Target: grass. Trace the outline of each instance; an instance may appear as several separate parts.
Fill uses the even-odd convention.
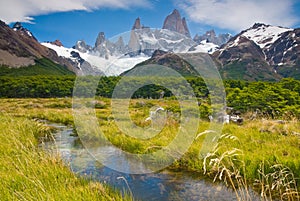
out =
[[[75,175],[66,167],[58,156],[52,156],[39,149],[37,145],[39,137],[51,134],[49,128],[35,121],[22,117],[17,117],[5,114],[0,114],[0,178],[1,182],[0,189],[0,196],[1,200],[125,200],[132,200],[128,197],[122,198],[121,194],[99,183],[80,178]]]
[[[205,120],[199,120],[196,128],[197,134],[189,137],[195,138],[188,150],[184,153],[180,159],[176,159],[168,168],[176,171],[180,170],[200,173],[205,174],[213,180],[219,180],[225,182],[235,190],[240,200],[249,200],[249,186],[261,194],[263,200],[272,200],[276,199],[287,200],[298,200],[300,169],[300,123],[298,119],[292,118],[285,120],[261,119],[247,120],[241,125],[237,125],[232,123],[224,125],[221,138],[219,140],[216,149],[213,149],[204,161],[199,155],[204,140],[209,127],[209,122]],[[86,100],[85,107],[90,109],[95,105],[96,122],[98,123],[105,136],[111,143],[128,152],[141,154],[152,153],[166,146],[173,140],[181,125],[180,116],[180,108],[176,100],[156,100],[136,99],[130,101],[129,110],[130,119],[138,126],[145,129],[151,129],[151,124],[145,121],[151,109],[155,106],[160,106],[168,110],[166,118],[166,126],[154,136],[146,133],[143,140],[138,138],[142,136],[129,136],[117,125],[112,114],[111,105],[111,99],[99,98],[95,100]],[[74,120],[72,115],[71,102],[71,98],[63,98],[61,99],[54,98],[50,99],[0,99],[0,112],[15,118],[35,119],[38,118],[68,124],[73,124]],[[128,120],[127,122],[122,115],[119,118],[120,124],[128,128]],[[280,187],[279,182],[283,181],[282,178],[289,178]],[[186,109],[192,114],[196,112],[189,108]],[[100,136],[87,136],[96,139]],[[159,158],[156,160],[166,160],[163,158]],[[126,132],[135,131],[128,129]],[[88,123],[89,127],[94,127]],[[18,162],[18,158],[13,160]],[[282,175],[277,178],[276,175]]]

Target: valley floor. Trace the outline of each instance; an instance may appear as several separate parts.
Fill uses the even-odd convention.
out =
[[[199,124],[193,142],[186,153],[167,168],[177,171],[189,171],[204,174],[216,181],[224,182],[233,188],[241,200],[247,200],[247,186],[251,186],[261,194],[263,200],[273,200],[277,198],[284,200],[295,200],[299,199],[298,191],[300,172],[300,123],[298,119],[292,118],[284,120],[275,120],[264,118],[250,120],[246,119],[242,125],[232,123],[224,125],[219,139],[214,148],[203,159],[199,154],[211,124],[206,120],[197,120]],[[43,119],[53,122],[74,125],[72,110],[72,98],[53,98],[51,99],[0,99],[0,123],[1,131],[0,140],[0,168],[0,178],[2,182],[0,193],[4,200],[19,199],[39,200],[43,199],[52,200],[107,200],[121,200],[120,195],[98,183],[93,182],[78,178],[65,167],[60,159],[46,154],[37,148],[39,136],[51,135],[51,130],[35,120]],[[132,121],[138,126],[147,128],[151,125],[145,120],[154,106],[159,106],[169,111],[166,121],[166,127],[158,135],[146,140],[140,140],[136,138],[126,136],[118,127],[111,116],[111,99],[100,98],[96,100],[87,100],[87,108],[95,105],[97,118],[101,129],[111,143],[125,151],[138,154],[152,153],[156,150],[167,145],[171,142],[180,127],[180,121],[178,117],[179,105],[175,100],[167,100],[161,101],[155,100],[137,99],[131,100],[129,107],[129,113]]]

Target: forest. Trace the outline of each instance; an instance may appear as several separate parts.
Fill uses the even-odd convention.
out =
[[[249,112],[255,112],[273,117],[285,115],[292,116],[300,118],[300,81],[290,78],[285,78],[278,82],[269,82],[263,81],[253,82],[237,80],[226,80],[221,83],[215,83],[215,89],[221,89],[224,85],[226,93],[226,100],[227,106],[244,113]],[[75,81],[77,93],[81,89],[85,96],[91,97],[96,96],[111,98],[114,90],[121,77],[104,77],[86,76],[76,80],[74,75],[57,76],[53,75],[41,75],[37,76],[19,76],[15,77],[9,76],[0,76],[0,98],[41,98],[64,97],[72,97]],[[150,78],[164,84],[159,86],[152,83],[144,85],[149,82],[147,77],[129,77],[118,86],[125,95],[130,91],[132,86],[143,86],[135,91],[131,98],[142,98],[155,99],[162,98],[162,93],[164,98],[175,98],[173,94],[168,87],[169,85],[172,89],[176,89],[179,94],[185,94],[187,90],[184,82],[187,81],[192,88],[195,95],[199,101],[199,105],[205,107],[203,111],[205,111],[204,116],[209,115],[210,98],[214,93],[209,90],[204,80],[199,77],[189,77],[184,80],[180,80],[176,78]],[[97,84],[96,88],[96,92],[93,91],[95,83]]]

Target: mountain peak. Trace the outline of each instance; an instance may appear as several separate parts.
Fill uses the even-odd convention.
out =
[[[271,25],[267,25],[263,23],[256,23],[250,28],[256,29],[260,27],[266,26],[270,26]]]
[[[13,26],[12,28],[13,30],[18,32],[22,34],[21,35],[29,37],[31,37],[37,41],[37,40],[33,35],[28,29],[24,28],[20,22],[16,22]]]
[[[178,15],[180,16],[180,12],[176,9],[175,8],[171,14]]]
[[[133,24],[132,30],[139,29],[141,29],[142,28],[140,18],[138,17],[135,21],[134,26]]]
[[[50,43],[59,47],[63,47],[63,45],[61,41],[57,39],[55,41],[51,42]]]
[[[219,34],[218,37],[213,29],[212,30],[206,31],[206,33],[202,35],[198,35],[197,33],[193,39],[193,40],[199,44],[203,41],[205,40],[207,42],[213,43],[219,46],[220,46],[228,42],[231,37],[231,35],[229,34]]]
[[[243,35],[252,40],[263,49],[269,48],[278,38],[280,38],[282,34],[288,31],[291,31],[292,29],[280,27],[278,26],[267,25],[262,23],[255,23],[252,27],[246,30],[242,31],[239,35]]]
[[[190,38],[191,37],[190,34],[185,18],[181,18],[181,16],[178,10],[176,9],[174,9],[172,13],[166,17],[166,18],[163,25],[163,29],[168,29],[168,30],[177,32],[186,36]]]
[[[106,39],[105,38],[105,33],[103,32],[99,32],[99,33],[96,40],[95,45],[95,47],[97,47],[103,43],[104,43]]]
[[[23,28],[22,24],[20,22],[16,22],[13,26],[13,28],[15,31],[19,30]]]

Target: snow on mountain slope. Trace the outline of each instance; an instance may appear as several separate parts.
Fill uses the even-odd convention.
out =
[[[50,43],[40,43],[43,45],[47,47],[56,51],[58,55],[66,58],[70,58],[71,56],[71,52],[74,51],[79,53],[80,52],[75,49],[70,48],[66,48],[62,46],[58,46]]]
[[[197,52],[204,53],[209,53],[211,54],[215,52],[219,47],[219,46],[213,43],[207,42],[207,40],[202,40],[204,41],[201,41],[199,45],[193,47],[188,50],[188,53],[199,53]]]
[[[281,34],[288,31],[291,31],[292,29],[268,25],[257,23],[252,27],[241,34],[249,39],[254,41],[261,49],[267,48],[273,44],[279,37],[280,39]]]
[[[212,53],[217,50],[219,46],[206,40],[204,40],[199,43],[197,43],[192,39],[178,33],[165,29],[150,29],[145,28],[145,29],[134,30],[135,37],[130,40],[136,40],[134,44],[139,44],[139,48],[144,49],[150,49],[154,50],[159,49],[167,52],[182,53],[193,53],[197,52],[206,53]]]
[[[152,50],[151,53],[152,54],[155,50],[159,49],[165,51],[177,53],[187,52],[190,48],[196,44],[192,39],[185,36],[179,33],[165,29],[160,29],[142,28],[144,29],[139,29],[133,30],[130,34],[129,48],[134,51],[139,50]]]
[[[179,33],[165,29],[161,29],[141,28],[142,29],[137,29],[124,33],[114,40],[105,39],[105,36],[103,32],[99,33],[95,47],[88,46],[82,41],[77,42],[75,48],[66,48],[62,46],[58,46],[52,43],[43,43],[41,44],[56,51],[58,55],[72,60],[79,69],[84,70],[83,62],[88,62],[91,68],[99,70],[108,76],[114,75],[118,75],[132,68],[137,64],[142,62],[150,58],[155,50],[162,50],[166,52],[181,53],[194,53],[198,52],[205,53],[212,53],[218,49],[219,46],[205,40],[201,41],[200,44],[185,36]]]
[[[108,76],[118,75],[125,71],[130,69],[137,64],[142,62],[150,58],[150,57],[143,55],[131,58],[129,56],[125,57],[120,57],[112,56],[107,59],[100,57],[89,52],[82,53],[77,50],[72,48],[68,48],[61,46],[60,47],[50,43],[43,43],[41,44],[45,46],[56,51],[58,55],[63,57],[68,58],[75,62],[78,60],[78,57],[74,57],[74,52],[78,53],[82,59],[83,59],[89,63],[94,67],[103,72]],[[78,67],[80,68],[80,62]]]

